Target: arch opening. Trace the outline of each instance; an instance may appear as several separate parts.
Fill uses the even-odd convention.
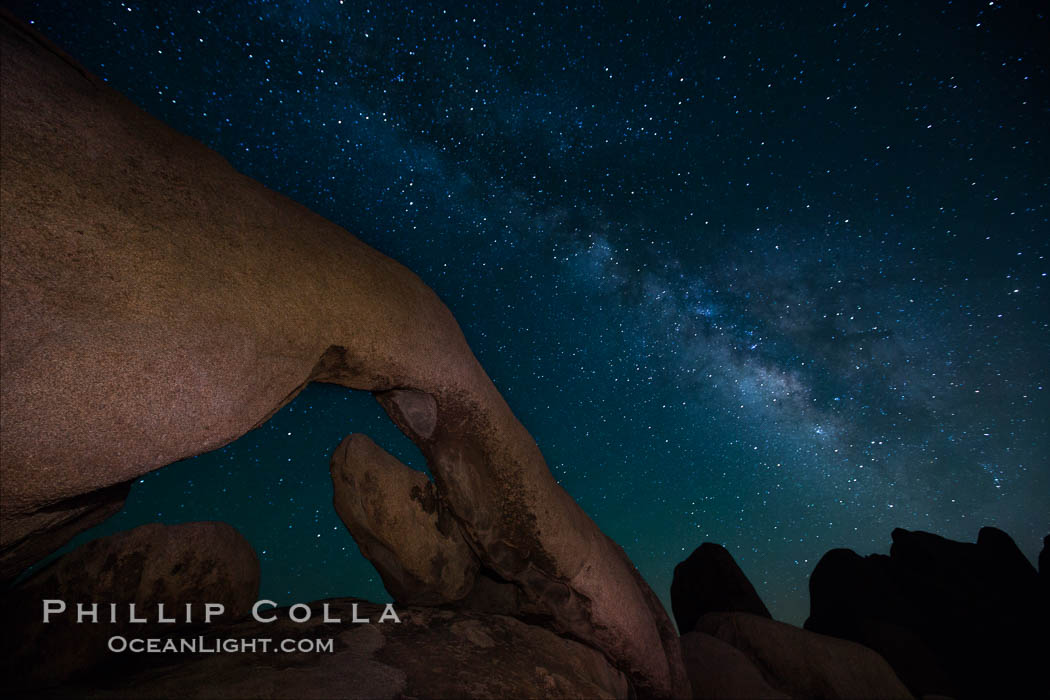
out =
[[[123,507],[113,516],[86,530],[18,576],[15,585],[64,554],[89,541],[152,522],[170,525],[195,521],[223,521],[235,527],[255,548],[261,567],[260,597],[283,605],[348,595],[383,603],[392,601],[376,569],[364,556],[334,508],[329,463],[333,452],[348,433],[366,433],[405,465],[431,477],[424,457],[415,444],[398,429],[371,394],[330,383],[310,382],[294,398],[257,427],[224,447],[173,463],[135,479]]]

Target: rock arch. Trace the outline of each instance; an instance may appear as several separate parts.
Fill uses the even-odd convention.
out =
[[[456,518],[478,560],[545,612],[551,628],[597,647],[630,677],[640,694],[664,696],[688,694],[676,634],[658,601],[620,548],[605,536],[552,477],[538,448],[477,362],[449,310],[416,275],[337,226],[237,172],[217,154],[144,113],[7,13],[2,20],[2,199],[0,357],[0,459],[2,463],[0,577],[8,579],[76,533],[119,508],[122,485],[141,474],[227,444],[267,419],[312,380],[375,392],[390,415],[419,444],[437,481],[436,495]]]

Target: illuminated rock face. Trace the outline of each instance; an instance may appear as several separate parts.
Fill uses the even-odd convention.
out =
[[[120,506],[122,483],[175,461],[226,445],[266,420],[313,380],[376,393],[385,409],[422,450],[436,479],[436,496],[456,520],[479,565],[514,585],[531,604],[545,610],[550,628],[586,641],[606,654],[644,695],[688,694],[677,637],[662,607],[620,548],[603,534],[552,477],[535,443],[479,366],[449,310],[415,274],[321,217],[238,173],[219,155],[147,115],[34,33],[7,18],[2,21],[2,324],[0,331],[2,386],[0,578],[7,579]]]
[[[359,698],[368,700],[409,698],[622,698],[630,696],[627,679],[601,653],[578,642],[565,639],[545,629],[504,616],[422,607],[398,607],[399,623],[381,622],[384,606],[351,599],[325,600],[329,614],[347,624],[325,624],[320,603],[313,603],[311,620],[298,624],[289,619],[290,610],[274,610],[275,622],[262,624],[252,620],[216,627],[214,633],[229,641],[266,639],[293,645],[294,653],[279,653],[259,647],[239,653],[216,653],[185,657],[160,669],[148,667],[149,655],[143,653],[129,660],[132,665],[117,676],[109,676],[101,690],[87,679],[61,688],[55,696],[105,698],[168,698],[200,696],[222,698]],[[371,620],[364,624],[347,623],[356,617]]]
[[[331,462],[335,509],[357,542],[363,555],[376,566],[387,590],[399,604],[436,605],[461,601],[472,591],[480,565],[466,541],[455,518],[437,496],[434,486],[424,474],[406,466],[363,435],[353,435],[346,438],[334,452]]]

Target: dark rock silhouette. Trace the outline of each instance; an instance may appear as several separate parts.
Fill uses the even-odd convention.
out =
[[[551,629],[599,648],[629,676],[639,694],[678,696],[688,691],[677,635],[662,607],[619,546],[604,535],[552,476],[533,438],[519,422],[473,355],[450,311],[416,275],[334,224],[238,173],[219,155],[143,112],[5,11],[1,23],[0,177],[2,189],[0,371],[0,581],[12,578],[113,507],[113,487],[172,462],[226,445],[268,419],[312,380],[373,392],[393,421],[419,446],[436,478],[434,493],[455,519],[482,568],[516,587]]]
[[[899,582],[889,574],[889,556],[873,555],[863,558],[848,549],[833,549],[822,557],[810,578],[811,614],[805,625],[806,629],[862,643],[882,654],[912,691],[917,692],[953,695],[954,687],[940,662],[925,642],[911,630],[898,622],[881,616],[869,617],[856,607],[866,601],[880,599],[901,602],[903,597]]]
[[[742,652],[760,672],[764,680],[774,689],[791,697],[812,699],[891,698],[912,698],[911,694],[889,665],[878,653],[862,645],[830,636],[814,633],[758,615],[738,613],[707,613],[697,621],[696,630],[715,637]]]
[[[0,657],[5,688],[25,688],[58,683],[93,668],[111,656],[106,643],[112,635],[147,636],[182,626],[202,624],[205,613],[203,603],[221,604],[225,612],[215,620],[230,621],[247,616],[259,593],[260,565],[252,546],[232,527],[222,522],[198,522],[175,525],[148,524],[87,543],[64,555],[2,597],[4,632]],[[63,612],[57,612],[58,602],[52,603],[48,622],[44,623],[44,600],[62,601]],[[83,604],[88,615],[78,622],[78,604]],[[186,603],[192,604],[190,623],[186,623]],[[147,622],[132,622],[131,604],[135,605],[134,616]],[[158,623],[158,616],[172,619],[171,623]]]
[[[509,617],[423,607],[395,608],[401,622],[381,621],[385,606],[349,599],[311,602],[312,615],[306,623],[291,622],[287,610],[270,611],[278,620],[264,625],[253,620],[208,630],[209,637],[241,639],[269,638],[310,644],[331,638],[333,652],[304,651],[293,653],[238,653],[125,659],[129,665],[89,683],[61,689],[70,696],[100,698],[189,697],[254,698],[481,698],[623,698],[631,695],[627,679],[601,653],[589,647]],[[324,623],[323,603],[328,602],[330,618],[340,618],[341,623]],[[355,615],[369,623],[351,623]]]
[[[703,632],[693,631],[682,636],[683,661],[692,686],[694,699],[724,700],[734,698],[745,700],[788,700],[790,696],[776,689],[767,682],[760,671],[746,654],[730,644]]]
[[[683,635],[693,630],[698,619],[707,612],[746,612],[772,619],[771,615],[752,585],[731,555],[723,546],[708,542],[698,547],[690,556],[675,567],[671,590],[671,601],[673,613],[679,630]]]
[[[821,559],[810,578],[811,613],[806,629],[860,642],[882,653],[915,695],[944,695],[962,698],[1026,696],[1038,687],[1039,660],[1047,653],[1047,599],[1038,591],[1038,573],[1007,534],[993,527],[982,528],[975,543],[956,542],[930,533],[893,530],[891,554],[862,557],[849,550],[831,550]]]
[[[1050,535],[1044,536],[1043,546],[1038,558],[1039,574],[1045,594],[1050,593]]]

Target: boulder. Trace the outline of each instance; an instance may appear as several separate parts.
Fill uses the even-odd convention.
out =
[[[219,155],[146,114],[6,12],[0,20],[0,204],[3,214],[0,236],[0,412],[0,579],[10,579],[58,545],[52,523],[74,498],[80,510],[113,487],[181,459],[224,446],[264,422],[313,380],[371,392],[425,455],[443,506],[454,516],[481,565],[545,611],[545,625],[599,648],[629,675],[638,692],[662,697],[688,692],[677,636],[660,604],[621,549],[604,535],[552,476],[535,442],[511,411],[474,356],[450,311],[417,276],[338,226],[237,172]],[[65,528],[65,538],[84,523]]]
[[[103,488],[93,492],[61,500],[31,515],[34,531],[12,539],[0,548],[0,567],[4,568],[0,579],[0,584],[11,579],[15,572],[22,571],[39,560],[43,552],[52,552],[59,549],[77,534],[102,522],[122,510],[132,483],[128,481]]]
[[[732,699],[751,700],[788,700],[790,696],[772,687],[763,677],[759,670],[745,654],[733,646],[713,636],[693,630],[681,637],[684,664],[691,683],[694,700],[728,700]]]
[[[792,697],[815,699],[852,698],[909,698],[913,697],[888,664],[878,653],[862,645],[833,637],[814,633],[760,616],[747,613],[708,613],[698,620],[696,629],[717,638],[741,651],[759,670],[763,678],[774,688]]]
[[[873,615],[863,613],[863,606],[874,600],[884,601],[884,608],[899,607],[902,618],[914,613],[904,608],[909,604],[899,585],[891,574],[889,556],[875,554],[863,557],[848,549],[834,549],[825,554],[818,563],[810,578],[811,615],[804,625],[809,630],[858,642],[880,653],[894,669],[898,676],[913,693],[953,695],[956,690],[941,662],[927,644],[909,628],[880,613]]]
[[[1031,694],[1040,684],[1041,657],[1050,652],[1045,643],[1048,623],[1046,595],[1039,593],[1037,572],[1006,533],[991,527],[981,528],[976,543],[955,542],[931,533],[893,530],[891,554],[862,557],[849,550],[831,550],[821,559],[810,578],[811,613],[806,629],[857,641],[881,653],[916,695],[946,695],[960,698]]]
[[[698,547],[690,556],[675,567],[671,589],[671,602],[673,614],[681,634],[685,634],[694,629],[697,618],[709,612],[746,612],[773,619],[751,583],[730,554],[723,546],[708,542]]]
[[[423,473],[407,467],[364,435],[352,435],[343,440],[332,456],[331,465],[335,509],[355,539],[363,555],[375,565],[394,600],[403,604],[434,605],[459,601],[473,589],[479,566],[477,559],[467,544],[456,520],[437,496],[433,484]]]
[[[160,654],[129,659],[118,675],[108,668],[92,685],[67,686],[62,694],[98,698],[178,697],[183,698],[369,698],[626,698],[630,692],[628,681],[601,653],[584,645],[508,617],[442,609],[416,607],[394,608],[400,622],[382,619],[385,607],[351,599],[312,602],[309,622],[292,623],[287,610],[271,611],[278,620],[265,624],[252,621],[209,630],[206,638],[291,640],[293,653],[277,651],[199,655]],[[339,623],[324,623],[324,603],[330,619],[341,619]],[[332,651],[318,651],[318,645],[332,641]],[[354,624],[355,617],[368,622]]]
[[[6,630],[2,644],[3,674],[6,688],[13,689],[59,683],[95,667],[108,656],[107,641],[113,635],[156,633],[179,627],[199,625],[204,621],[206,603],[222,605],[225,612],[213,620],[232,621],[248,615],[259,593],[260,565],[252,546],[232,527],[222,522],[195,522],[176,525],[149,524],[92,541],[71,551],[2,596],[2,607]],[[161,624],[160,616],[173,622]],[[132,622],[133,617],[147,622]]]

